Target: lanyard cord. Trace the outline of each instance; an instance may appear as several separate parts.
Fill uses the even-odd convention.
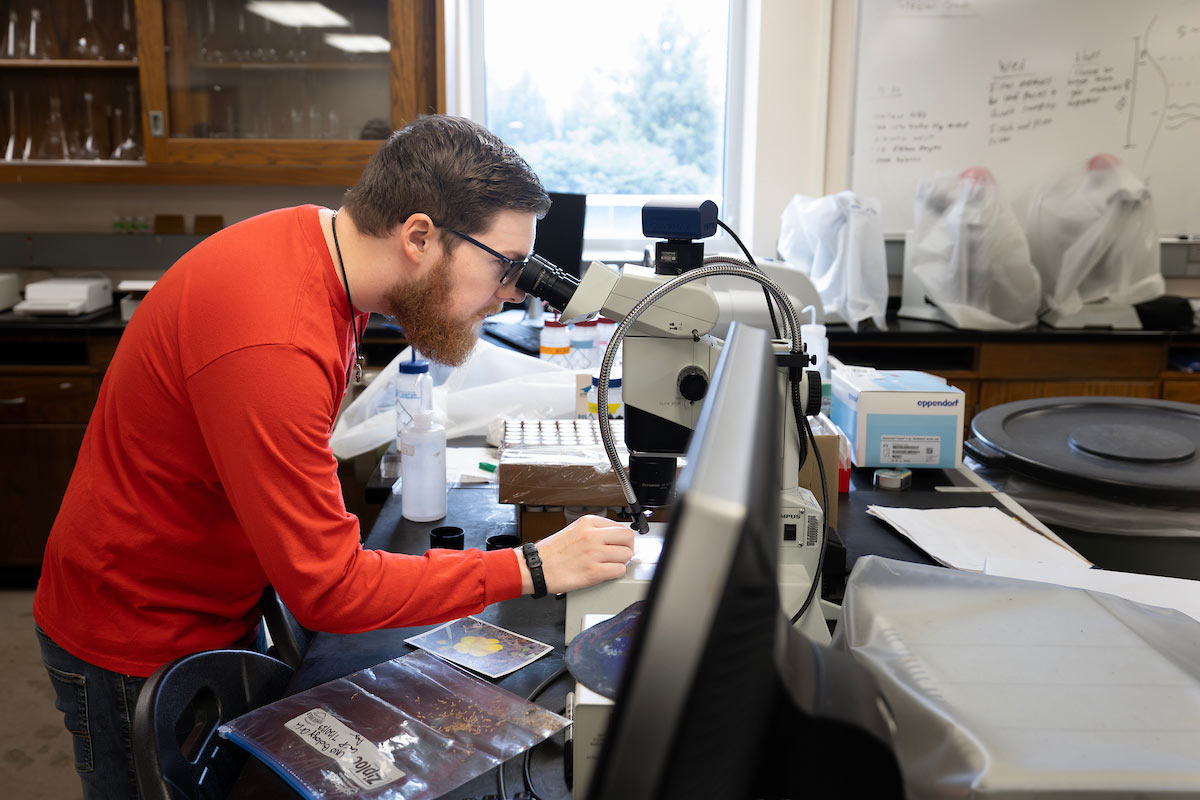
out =
[[[360,356],[360,333],[355,318],[355,311],[352,301],[346,273],[336,230],[336,223],[337,211],[335,209],[331,219],[331,229],[347,299],[350,310],[351,326],[355,340],[355,347],[353,367],[356,382],[362,382],[364,356]],[[348,366],[346,382],[349,383],[352,368]]]

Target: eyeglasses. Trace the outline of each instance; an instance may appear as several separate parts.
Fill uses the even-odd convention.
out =
[[[497,251],[468,235],[456,230],[450,230],[450,232],[488,253],[499,260],[504,269],[500,281],[500,286],[509,286],[514,283],[522,271],[530,262],[530,258],[515,260],[503,255]]]

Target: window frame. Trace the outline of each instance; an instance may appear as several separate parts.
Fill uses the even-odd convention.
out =
[[[753,139],[747,116],[747,55],[753,46],[748,25],[748,4],[754,0],[730,0],[722,177],[723,197],[717,199],[720,219],[736,231],[748,243],[749,220],[742,219],[742,198],[745,193],[744,179],[747,161],[744,143]],[[445,8],[446,54],[446,97],[448,113],[464,116],[482,124],[486,122],[484,43],[484,0],[447,0]],[[585,260],[640,261],[645,247],[653,241],[640,235],[640,231],[631,231],[631,236],[614,238],[588,237],[584,243]],[[589,210],[595,201],[600,208],[631,204],[641,205],[655,195],[597,195],[588,195]],[[735,243],[722,229],[717,235],[704,240],[707,253],[740,252]]]

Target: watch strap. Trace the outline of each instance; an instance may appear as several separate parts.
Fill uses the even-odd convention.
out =
[[[525,543],[522,547],[522,552],[532,580],[533,588],[532,598],[536,599],[546,596],[547,589],[543,572],[543,565],[535,543]]]

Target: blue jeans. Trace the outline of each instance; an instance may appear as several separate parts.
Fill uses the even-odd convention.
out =
[[[65,725],[73,736],[76,768],[82,782],[84,800],[106,800],[110,798],[137,800],[138,795],[133,758],[132,733],[133,716],[139,692],[146,679],[108,671],[77,658],[58,646],[39,627],[35,626],[44,663],[56,693],[56,708],[63,713]]]

